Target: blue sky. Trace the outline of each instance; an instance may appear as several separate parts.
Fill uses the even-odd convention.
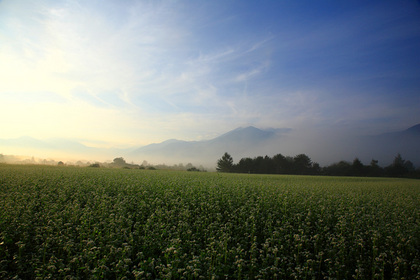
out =
[[[143,145],[172,138],[187,140],[209,139],[240,126],[253,125],[260,128],[290,128],[302,137],[312,137],[312,133],[374,134],[404,129],[420,122],[420,1],[155,1],[22,1],[0,0],[0,103],[1,131],[0,139],[27,136],[38,138],[71,138],[98,145],[120,146]]]

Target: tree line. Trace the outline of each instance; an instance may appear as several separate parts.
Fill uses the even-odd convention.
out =
[[[278,154],[272,157],[266,156],[260,156],[252,158],[242,158],[239,162],[235,164],[231,155],[226,152],[217,162],[216,170],[220,172],[248,173],[259,174],[278,174],[313,175],[348,176],[364,176],[379,177],[383,176],[390,177],[411,177],[420,178],[420,169],[416,169],[411,161],[403,159],[400,154],[397,154],[392,163],[384,168],[378,165],[378,161],[373,159],[369,165],[365,165],[356,157],[353,162],[341,161],[332,164],[328,166],[322,167],[317,163],[312,161],[306,154],[299,154],[293,157],[289,156],[285,156]]]

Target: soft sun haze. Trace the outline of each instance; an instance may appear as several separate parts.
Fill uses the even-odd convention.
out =
[[[0,0],[0,139],[10,139],[27,136],[39,139],[73,139],[90,146],[122,148],[145,145],[170,139],[195,140],[210,139],[241,126],[254,126],[260,128],[289,128],[295,139],[310,139],[306,143],[287,151],[277,151],[287,155],[299,152],[310,152],[309,142],[316,142],[319,150],[326,138],[354,135],[372,135],[403,130],[420,122],[420,2],[412,0],[390,1],[124,1],[24,1]]]

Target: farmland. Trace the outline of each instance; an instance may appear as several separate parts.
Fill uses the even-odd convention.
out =
[[[359,279],[420,279],[420,180],[380,178],[262,175],[94,168],[0,165],[0,278],[43,279]]]

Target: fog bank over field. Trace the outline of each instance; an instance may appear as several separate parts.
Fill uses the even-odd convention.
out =
[[[324,166],[342,160],[352,161],[356,156],[363,162],[367,164],[373,159],[379,160],[379,165],[384,166],[390,164],[399,152],[403,157],[412,161],[416,166],[420,166],[420,152],[417,144],[420,139],[419,125],[411,128],[411,129],[388,134],[374,135],[360,135],[344,129],[323,128],[309,128],[300,130],[286,129],[259,129],[250,127],[236,129],[211,140],[194,142],[172,140],[157,144],[149,145],[136,150],[127,157],[155,156],[161,160],[176,160],[183,159],[193,162],[200,160],[202,165],[212,165],[225,152],[229,152],[236,162],[244,157],[271,156],[280,153],[286,156],[292,156],[303,153],[308,155],[313,160]]]
[[[418,146],[420,142],[420,124],[404,130],[375,135],[363,135],[357,134],[344,128],[331,128],[309,127],[304,129],[278,128],[261,129],[251,126],[238,128],[211,139],[199,141],[188,141],[172,139],[161,142],[139,147],[117,148],[108,148],[89,146],[82,144],[76,140],[53,139],[45,140],[39,140],[29,137],[23,137],[15,139],[0,139],[0,153],[7,155],[18,155],[43,159],[53,159],[57,161],[81,162],[110,162],[117,157],[124,157],[126,161],[140,164],[144,161],[154,164],[165,164],[170,165],[182,163],[191,163],[197,166],[203,166],[210,169],[214,168],[218,159],[226,152],[232,155],[235,162],[245,157],[272,156],[279,154],[286,156],[294,156],[300,154],[306,154],[315,162],[325,166],[341,160],[351,161],[357,157],[366,165],[373,159],[378,160],[380,166],[385,166],[390,164],[399,152],[404,158],[414,163],[416,167],[420,167],[420,150]]]

